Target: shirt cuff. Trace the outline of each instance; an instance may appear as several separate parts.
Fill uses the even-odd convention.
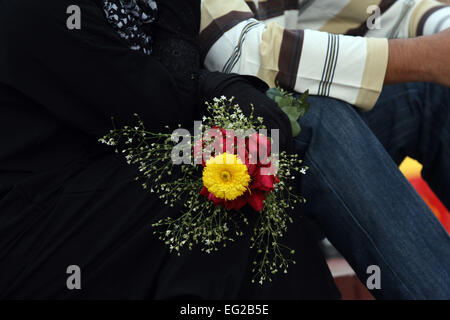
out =
[[[309,90],[310,94],[330,97],[342,100],[362,109],[369,110],[375,105],[383,86],[388,60],[388,39],[365,38],[331,34],[318,31],[304,30],[303,47],[294,88],[295,91],[302,92]]]

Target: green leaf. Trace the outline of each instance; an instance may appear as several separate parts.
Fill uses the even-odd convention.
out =
[[[274,100],[280,107],[280,102],[283,98],[283,96],[276,96],[275,95]]]
[[[301,114],[301,110],[300,109],[294,106],[286,106],[288,107],[283,107],[281,108],[288,116],[294,120],[298,120]]]
[[[307,90],[297,98],[293,96],[293,94],[286,91],[279,87],[275,88],[270,88],[266,93],[267,96],[276,102],[281,109],[286,113],[290,121],[292,129],[293,136],[299,135],[301,128],[298,123],[298,119],[305,115],[308,110],[309,106],[307,100],[309,96],[309,91]]]
[[[297,121],[295,121],[291,120],[292,134],[293,137],[297,136],[301,131],[301,128]]]
[[[293,98],[288,96],[285,96],[281,98],[278,103],[281,108],[288,107],[292,106],[293,104]]]
[[[275,97],[282,97],[283,95],[283,94],[280,89],[276,88],[270,88],[270,89],[266,91],[266,95],[273,100],[275,100]]]
[[[309,96],[309,90],[308,90],[304,92],[298,99],[300,103],[305,104],[310,104],[307,101],[307,100]]]

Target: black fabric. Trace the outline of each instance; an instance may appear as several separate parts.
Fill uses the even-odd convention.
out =
[[[158,60],[174,78],[177,85],[178,93],[183,103],[191,101],[198,101],[198,81],[200,70],[200,58],[198,38],[200,27],[200,1],[194,0],[187,1],[158,1],[158,18],[152,26],[152,31],[155,39],[152,56]]]
[[[177,208],[167,208],[157,198],[143,190],[134,180],[136,169],[128,165],[110,148],[97,143],[97,139],[111,128],[110,116],[114,116],[118,126],[133,124],[133,113],[138,113],[152,131],[163,130],[164,125],[189,127],[203,112],[201,100],[226,93],[238,97],[244,103],[257,100],[270,128],[289,127],[289,122],[260,91],[252,86],[252,81],[234,75],[206,74],[209,80],[188,78],[185,71],[173,72],[161,62],[164,58],[145,55],[129,49],[128,44],[109,25],[103,13],[101,0],[43,0],[37,5],[33,0],[0,0],[0,299],[36,298],[79,299],[99,298],[111,299],[232,298],[338,298],[338,293],[306,219],[297,217],[287,240],[296,250],[297,264],[290,269],[287,275],[279,274],[273,283],[262,286],[250,284],[250,252],[248,248],[250,229],[246,231],[246,236],[221,252],[209,255],[196,251],[178,256],[170,254],[164,244],[153,235],[152,222],[165,216],[178,214]],[[188,12],[185,17],[199,17],[199,1],[165,1],[158,12],[163,18],[157,28],[169,35],[172,26],[187,22],[173,13],[177,6]],[[82,269],[82,290],[68,290],[66,286],[66,267],[77,264]],[[65,9],[74,3],[82,9],[81,30],[67,30]],[[194,45],[195,22],[190,28],[174,36]],[[286,133],[281,139],[287,149],[290,135]],[[256,214],[249,212],[249,220],[254,221]],[[164,27],[162,20],[171,25]]]

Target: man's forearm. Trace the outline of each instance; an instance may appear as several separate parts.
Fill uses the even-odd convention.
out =
[[[415,38],[413,39],[394,39],[389,41],[389,55],[387,71],[386,72],[385,83],[390,84],[406,82],[431,81],[430,76],[426,69],[426,52],[427,50],[422,38]]]
[[[389,84],[407,82],[416,82],[421,81],[438,83],[443,85],[450,86],[450,28],[444,31],[434,35],[408,39],[394,39],[389,41],[389,57],[387,70],[384,83]]]

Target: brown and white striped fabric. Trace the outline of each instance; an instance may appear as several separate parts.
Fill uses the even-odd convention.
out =
[[[436,32],[450,26],[449,7],[433,0],[282,0],[202,0],[202,17],[200,38],[204,63],[209,70],[258,76],[272,86],[279,85],[285,88],[299,92],[309,90],[311,94],[331,97],[339,99],[366,110],[370,109],[376,103],[384,81],[388,57],[388,38],[399,37],[409,37]],[[371,14],[367,9],[372,5],[377,5],[381,14],[380,29],[368,27]]]

